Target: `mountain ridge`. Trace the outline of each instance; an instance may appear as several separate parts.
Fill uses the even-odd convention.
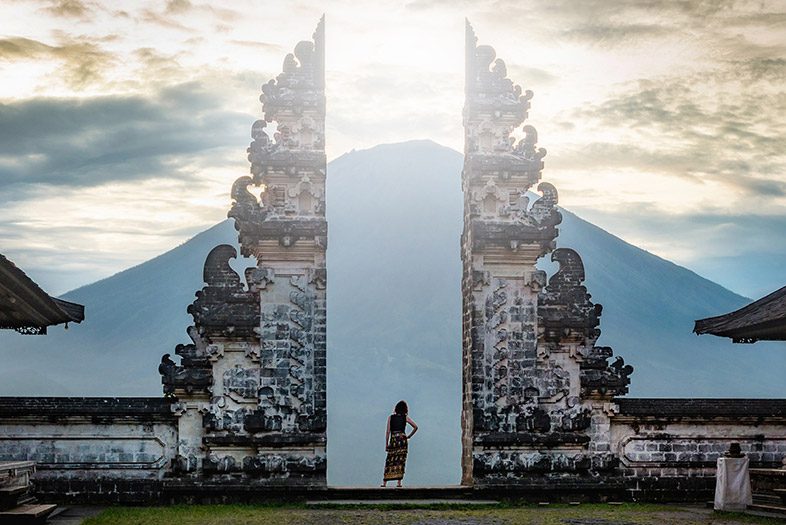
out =
[[[584,219],[574,212],[561,206],[557,206],[562,213],[570,213],[580,220],[584,221],[604,234],[615,237],[624,243],[644,253],[692,273],[698,277],[735,295],[751,302],[753,299],[737,292],[701,274],[697,271],[669,260],[655,253],[640,247],[599,226]],[[151,259],[133,265],[101,279],[81,285],[58,296],[60,298],[66,299],[71,294],[75,293],[84,288],[95,285],[116,277],[166,255],[205,234],[210,230],[220,226],[227,219],[208,227],[204,230],[168,249],[161,254]],[[391,148],[396,148],[412,144],[422,144],[436,147],[460,155],[456,150],[429,139],[413,139],[401,142],[384,143],[362,150],[353,149],[340,155],[332,160],[329,164],[340,162],[346,157],[361,152],[376,152]]]

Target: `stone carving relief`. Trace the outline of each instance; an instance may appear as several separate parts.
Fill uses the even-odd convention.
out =
[[[262,87],[263,118],[253,123],[248,154],[251,174],[237,178],[231,189],[232,205],[227,216],[235,220],[242,255],[256,257],[257,265],[244,271],[244,280],[228,263],[238,254],[231,245],[214,247],[205,261],[204,279],[206,284],[188,310],[195,320],[190,334],[195,344],[178,346],[177,353],[183,358],[180,366],[166,356],[160,367],[166,391],[178,396],[180,440],[177,472],[229,480],[238,475],[253,483],[325,485],[325,418],[326,286],[325,256],[327,233],[324,200],[326,166],[324,148],[324,21],[320,21],[312,41],[299,42],[285,59],[282,73]]]
[[[578,253],[569,249],[556,249],[555,242],[562,216],[558,208],[558,192],[553,185],[543,181],[536,187],[541,194],[533,203],[527,193],[540,180],[546,149],[539,147],[536,127],[524,123],[533,95],[507,79],[507,67],[490,46],[478,45],[473,29],[467,25],[465,128],[465,165],[462,177],[467,206],[462,251],[465,268],[463,287],[465,311],[464,359],[465,387],[471,394],[471,404],[465,404],[462,430],[464,482],[479,484],[503,482],[537,473],[575,473],[614,466],[601,443],[592,444],[608,415],[603,408],[616,395],[625,394],[632,368],[620,359],[609,365],[610,349],[596,347],[601,306],[593,304],[584,284],[584,268]],[[539,258],[550,253],[560,269],[549,279],[535,266]],[[512,132],[521,125],[522,138],[516,142]]]
[[[229,245],[220,245],[213,249],[208,256],[204,268],[205,287],[196,293],[196,301],[187,309],[194,319],[195,326],[201,335],[208,341],[220,337],[236,338],[254,336],[259,325],[259,300],[256,295],[246,290],[240,278],[230,265],[229,260],[238,256],[235,248]]]
[[[224,394],[237,402],[256,402],[258,398],[260,383],[260,370],[258,367],[246,368],[237,363],[234,368],[224,371],[223,378]]]

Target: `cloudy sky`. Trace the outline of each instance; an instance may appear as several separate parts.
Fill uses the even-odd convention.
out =
[[[0,11],[0,249],[52,293],[60,293],[151,258],[226,217],[231,182],[249,169],[245,156],[250,125],[260,113],[259,86],[280,71],[283,57],[298,40],[309,38],[322,12],[327,15],[328,158],[382,143],[424,138],[462,150],[464,16],[472,20],[481,42],[494,45],[514,81],[535,92],[529,121],[539,129],[540,145],[548,149],[544,178],[560,188],[561,204],[621,238],[692,269],[740,293],[756,297],[786,284],[786,9],[783,1],[440,0],[299,2],[174,0],[167,2],[60,0],[3,0]]]

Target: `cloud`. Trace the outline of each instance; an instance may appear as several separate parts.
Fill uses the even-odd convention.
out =
[[[162,53],[151,47],[142,47],[134,50],[132,53],[136,59],[140,62],[143,68],[149,71],[154,70],[157,76],[164,72],[168,72],[164,76],[168,78],[172,78],[173,74],[182,70],[176,56],[167,55]]]
[[[246,140],[248,128],[253,117],[224,109],[220,91],[209,90],[197,81],[161,88],[151,96],[111,96],[86,99],[37,99],[0,105],[0,186],[43,184],[76,187],[85,187],[112,182],[178,176],[176,167],[190,161],[192,157],[220,148],[230,147],[238,149]]]
[[[613,0],[535,0],[524,2],[517,0],[489,0],[465,1],[458,3],[454,0],[413,0],[406,5],[410,9],[420,11],[460,11],[475,22],[481,38],[497,27],[523,27],[532,40],[545,40],[557,44],[568,41],[595,46],[624,48],[645,40],[668,39],[674,42],[698,39],[714,48],[721,54],[735,51],[735,47],[740,45],[739,33],[752,27],[771,29],[782,23],[784,14],[777,2],[740,2],[732,0]],[[751,41],[743,38],[745,46],[756,46]]]
[[[240,46],[253,48],[268,51],[287,54],[287,52],[283,46],[277,44],[259,41],[245,40],[240,40],[236,39],[229,42]]]
[[[36,60],[56,60],[63,64],[62,73],[65,80],[72,88],[79,89],[101,78],[104,71],[112,65],[114,60],[113,56],[98,45],[87,40],[73,40],[65,37],[58,45],[49,45],[36,40],[18,37],[0,39],[0,60],[13,61],[21,59]]]
[[[187,12],[193,8],[193,4],[188,0],[168,0],[165,11],[171,14],[181,14]]]
[[[747,72],[755,80],[774,80],[780,82],[786,81],[786,58],[756,58],[742,62],[738,61],[729,62],[733,70],[742,73]]]
[[[232,22],[241,18],[242,14],[232,9],[206,4],[195,4],[189,0],[169,0],[164,11],[165,14],[172,15],[202,14],[226,22]]]
[[[582,41],[586,41],[596,45],[615,45],[635,39],[666,36],[674,32],[673,28],[654,24],[632,23],[626,23],[614,24],[597,22],[577,25],[567,29],[562,33],[566,38]]]
[[[78,0],[56,0],[49,2],[49,5],[43,10],[58,17],[63,17],[85,19],[90,11],[84,3]]]
[[[519,82],[524,86],[536,85],[542,87],[552,84],[559,80],[558,76],[544,69],[534,67],[530,67],[513,64],[508,65],[509,78],[516,79],[515,82]]]
[[[191,34],[198,34],[199,30],[175,20],[172,13],[167,12],[161,13],[157,12],[152,9],[144,9],[139,16],[138,20],[145,24],[154,24],[166,29],[173,29]]]
[[[786,131],[784,119],[786,112],[786,95],[778,88],[755,80],[764,76],[761,63],[748,65],[746,74],[742,70],[731,73],[746,80],[729,82],[730,73],[720,69],[716,74],[656,79],[637,82],[621,92],[599,103],[575,110],[570,121],[582,121],[585,131],[613,133],[618,141],[590,141],[574,151],[561,156],[560,161],[564,167],[577,167],[582,163],[608,168],[630,168],[707,182],[716,181],[760,197],[776,197],[786,195]],[[774,68],[780,64],[769,64]]]

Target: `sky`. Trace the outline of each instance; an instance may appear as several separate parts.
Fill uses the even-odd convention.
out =
[[[309,39],[321,14],[326,14],[327,150],[329,160],[353,149],[414,139],[428,139],[462,151],[464,17],[472,22],[481,44],[491,44],[506,62],[510,79],[535,93],[528,122],[539,130],[539,145],[548,150],[543,178],[559,188],[561,205],[629,242],[689,268],[747,297],[760,297],[786,283],[786,1],[448,0],[283,2],[240,0],[222,2],[172,1],[4,0],[0,4],[0,238],[0,251],[55,295],[102,278],[160,254],[226,217],[231,183],[249,170],[246,155],[251,123],[261,116],[260,86],[280,72],[283,59],[299,40]]]

